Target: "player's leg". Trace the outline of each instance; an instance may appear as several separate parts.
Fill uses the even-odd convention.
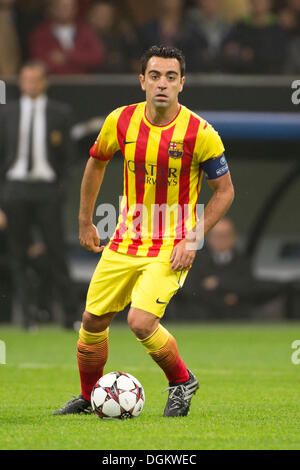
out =
[[[175,338],[170,333],[167,329],[160,324],[160,318],[151,313],[137,308],[132,307],[128,314],[128,323],[130,327],[135,334],[138,340],[145,348],[148,353],[164,372],[169,383],[178,383],[187,381],[190,377],[186,366],[180,356]]]
[[[77,347],[77,357],[81,383],[82,396],[85,400],[90,401],[91,392],[96,382],[103,374],[103,370],[107,360],[108,354],[108,340],[109,326],[115,315],[129,303],[132,289],[134,285],[137,275],[129,267],[126,256],[114,252],[110,250],[105,249],[91,282],[88,292],[85,312],[83,314]]]
[[[96,316],[86,311],[84,311],[82,318],[82,324],[79,333],[79,338],[77,344],[77,360],[81,383],[81,394],[83,398],[89,402],[92,390],[96,382],[103,374],[104,367],[107,361],[108,355],[108,344],[109,326],[111,322],[116,314],[116,312],[109,313],[102,316]]]
[[[108,336],[109,326],[116,313],[112,312],[101,316],[96,316],[84,310],[82,317],[82,324],[79,333],[76,352],[81,385],[81,395],[70,400],[59,409],[52,414],[56,415],[77,414],[88,414],[93,412],[90,404],[90,398],[92,390],[96,382],[103,374],[103,370],[108,357]]]
[[[77,344],[77,358],[79,371],[81,382],[81,395],[70,402],[53,414],[83,413],[91,411],[90,402],[90,397],[93,387],[98,379],[103,375],[103,371],[108,355],[108,339],[109,325],[117,312],[123,310],[130,300],[131,295],[131,291],[135,283],[137,274],[128,265],[127,257],[108,249],[104,249],[103,253],[92,278],[88,291],[85,311],[82,317],[82,324],[79,333],[79,338]]]
[[[130,327],[135,334],[138,340],[145,348],[147,352],[164,372],[169,382],[169,387],[165,390],[169,391],[168,400],[164,412],[164,417],[177,417],[186,416],[189,411],[192,397],[196,392],[199,387],[197,378],[194,375],[186,366],[180,356],[175,338],[159,322],[159,318],[149,312],[136,308],[131,308],[128,315],[128,322]]]
[[[180,272],[175,272],[171,271],[169,262],[162,262],[158,260],[153,262],[149,262],[146,268],[138,280],[132,294],[132,302],[128,317],[128,321],[131,328],[135,333],[138,339],[152,358],[161,368],[164,372],[169,383],[169,398],[164,412],[164,416],[186,416],[189,410],[191,399],[198,388],[198,380],[186,366],[180,355],[175,338],[160,324],[160,320],[163,316],[167,305],[173,296],[183,284],[188,272],[187,270]]]

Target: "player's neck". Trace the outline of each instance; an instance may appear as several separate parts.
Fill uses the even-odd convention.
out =
[[[172,122],[176,117],[179,112],[180,108],[180,104],[177,102],[169,108],[157,108],[153,106],[147,102],[145,112],[147,120],[152,124],[158,126],[165,126]]]

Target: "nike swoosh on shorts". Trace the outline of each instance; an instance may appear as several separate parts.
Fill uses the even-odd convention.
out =
[[[159,298],[157,298],[156,301],[156,303],[161,304],[166,304],[169,302],[165,302],[159,301]]]

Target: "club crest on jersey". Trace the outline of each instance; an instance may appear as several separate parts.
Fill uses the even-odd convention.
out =
[[[181,158],[184,154],[184,142],[180,141],[170,141],[169,144],[168,153],[169,157],[176,159]]]

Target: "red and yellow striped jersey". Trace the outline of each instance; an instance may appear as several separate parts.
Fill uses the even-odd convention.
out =
[[[210,124],[181,104],[178,114],[174,120],[165,126],[155,126],[148,121],[145,113],[146,101],[137,104],[120,107],[108,115],[97,139],[90,151],[90,156],[104,161],[110,160],[116,151],[121,150],[124,158],[124,189],[118,222],[115,232],[109,243],[110,249],[123,253],[146,256],[170,255],[173,248],[195,225],[197,215],[195,210],[203,176],[201,165],[206,160],[220,156],[224,151],[224,146],[218,134]]]

